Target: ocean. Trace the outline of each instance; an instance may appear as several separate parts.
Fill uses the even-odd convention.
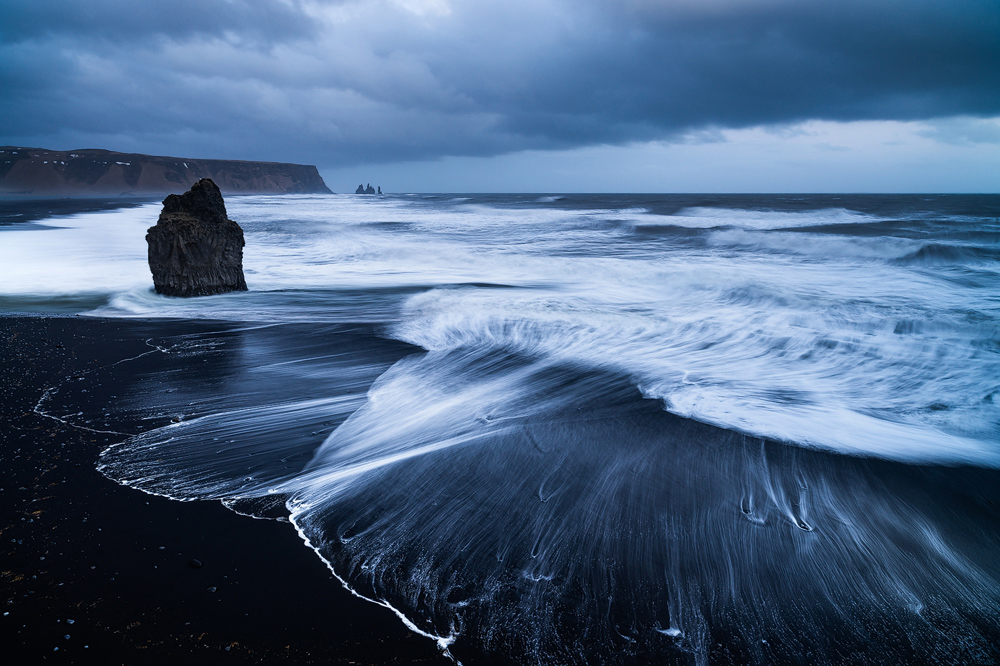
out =
[[[348,589],[393,611],[405,625],[463,663],[569,664],[994,663],[1000,653],[1000,195],[967,195],[286,195],[229,197],[226,208],[247,234],[243,261],[250,292],[189,299],[160,297],[151,290],[144,235],[159,213],[160,203],[94,206],[76,214],[7,202],[0,215],[0,312],[21,315],[199,322],[197,333],[150,338],[142,356],[161,365],[121,380],[132,358],[65,382],[42,396],[36,410],[81,428],[110,432],[124,419],[150,424],[102,453],[98,469],[117,483],[178,500],[217,500],[246,516],[286,520]],[[95,386],[117,383],[113,401],[89,401]]]

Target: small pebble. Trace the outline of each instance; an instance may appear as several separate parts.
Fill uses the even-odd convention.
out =
[[[207,592],[211,593],[215,593],[217,589],[217,587],[213,586],[211,586],[207,588]]]
[[[193,568],[200,568],[204,565],[203,564],[200,560],[196,559],[192,559],[189,563],[189,566]]]

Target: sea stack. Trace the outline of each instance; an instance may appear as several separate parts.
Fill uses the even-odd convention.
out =
[[[223,198],[218,186],[210,178],[202,178],[183,195],[172,194],[166,197],[157,224],[149,229],[146,236],[148,247],[148,260],[156,292],[170,296],[189,297],[247,290],[242,265],[242,252],[245,244],[243,231],[238,224],[228,218]]]

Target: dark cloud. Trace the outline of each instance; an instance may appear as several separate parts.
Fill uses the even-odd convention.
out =
[[[1000,5],[995,0],[831,2],[743,0],[489,2],[430,0],[327,2],[304,0],[151,0],[140,4],[118,0],[38,0],[32,3],[0,1],[0,141],[70,148],[88,145],[184,155],[309,161],[325,166],[458,155],[487,155],[528,148],[545,149],[662,138],[710,128],[789,123],[801,120],[913,119],[1000,114]]]
[[[501,113],[513,129],[571,142],[620,138],[707,124],[735,126],[807,119],[911,119],[953,114],[991,114],[1000,110],[1000,5],[993,3],[844,3],[737,5],[726,11],[701,14],[634,11],[608,19],[613,23],[599,44],[573,44],[574,60],[569,66],[545,66],[518,79],[524,72],[498,73],[499,86],[484,85],[473,95]]]
[[[303,12],[300,2],[272,0],[89,0],[79,2],[72,0],[0,0],[0,39],[7,42],[70,34],[111,39],[117,41],[139,41],[155,36],[182,38],[198,35],[217,35],[231,33],[245,39],[266,43],[310,33],[314,25]]]

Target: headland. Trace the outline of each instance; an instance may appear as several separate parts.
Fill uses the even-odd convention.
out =
[[[122,196],[160,194],[185,191],[202,178],[211,178],[224,194],[274,193],[279,194],[331,193],[315,166],[274,162],[182,158],[117,152],[100,149],[87,149],[64,151],[8,146],[0,146],[0,194],[28,196]]]

